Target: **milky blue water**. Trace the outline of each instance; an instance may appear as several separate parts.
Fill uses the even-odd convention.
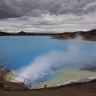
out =
[[[10,64],[8,64],[8,66],[10,69],[14,69],[14,70],[19,68],[23,66],[28,64],[33,61],[35,57],[36,57],[52,50],[63,50],[67,51],[67,42],[66,40],[64,41],[50,39],[50,37],[46,37],[42,36],[44,37],[36,36],[24,36],[26,37],[20,36],[9,36],[7,37],[0,37],[0,62],[2,63],[6,62],[10,62]]]
[[[79,53],[80,54],[82,59],[75,61],[79,63],[80,63],[80,60],[85,60],[87,62],[88,60],[88,62],[93,60],[93,63],[96,59],[96,41],[81,41],[76,43],[76,44],[72,42],[72,44],[70,40],[61,40],[51,39],[51,37],[47,36],[5,36],[1,36],[0,39],[0,63],[10,62],[7,65],[6,63],[7,68],[14,70],[17,70],[23,67],[23,66],[27,66],[31,64],[34,60],[36,58],[39,56],[43,56],[41,55],[48,53],[52,51],[56,51],[61,52],[60,54],[65,51],[66,55],[63,55],[67,58],[65,59],[69,61],[72,59],[73,59],[74,55],[75,54],[75,55],[77,58]],[[81,69],[82,65],[84,67],[81,63],[81,65],[75,65],[75,64],[73,61],[74,65],[68,65],[67,67],[63,66],[61,69],[64,67],[65,69],[68,68],[71,70],[71,69],[75,67],[79,69],[79,66]],[[61,75],[59,74],[60,72],[57,72],[54,76],[55,78],[59,76],[59,77],[66,76],[68,77],[68,75],[64,74],[61,71]],[[44,79],[46,82],[48,78],[49,77],[45,76],[47,78],[38,79],[37,81],[40,80],[42,81]],[[74,48],[77,47],[80,45],[80,49],[79,52],[78,52],[78,48]],[[74,53],[76,50],[77,53],[75,53]],[[68,55],[68,59],[66,56]],[[73,54],[73,58],[72,56],[72,53]],[[62,63],[65,62],[64,60]],[[55,67],[58,69],[60,68]],[[52,79],[51,75],[50,78]],[[54,73],[53,70],[52,72]],[[68,72],[67,74],[69,74]],[[73,52],[70,52],[71,51]]]

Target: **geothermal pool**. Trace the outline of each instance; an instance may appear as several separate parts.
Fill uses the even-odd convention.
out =
[[[96,41],[83,41],[81,37],[78,37],[73,40],[61,40],[51,39],[51,37],[45,36],[5,36],[7,37],[1,36],[0,39],[0,63],[9,62],[11,63],[3,65],[7,68],[15,71],[17,75],[27,78],[27,79],[29,79],[24,82],[29,86],[33,88],[36,88],[41,87],[45,85],[51,86],[55,86],[59,84],[62,84],[70,80],[77,80],[88,77],[92,76],[96,76]],[[15,79],[22,82],[25,80],[19,77],[14,77],[14,79]]]

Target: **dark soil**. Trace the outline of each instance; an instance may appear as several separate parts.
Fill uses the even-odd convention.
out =
[[[1,89],[0,90],[0,96],[96,96],[96,80],[88,83],[75,84],[64,86],[59,87],[55,88],[51,88],[47,89],[48,88],[43,89],[33,90],[17,91],[9,91]]]

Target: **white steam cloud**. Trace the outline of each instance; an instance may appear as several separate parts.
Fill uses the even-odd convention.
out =
[[[47,74],[48,75],[49,72],[55,70],[53,69],[57,69],[68,66],[69,64],[73,65],[71,64],[84,64],[86,61],[87,60],[89,59],[90,62],[90,59],[89,58],[92,55],[91,52],[89,57],[87,55],[89,54],[85,54],[85,57],[84,56],[83,52],[82,51],[82,41],[80,37],[79,37],[73,40],[69,40],[68,43],[68,50],[66,52],[62,51],[53,51],[49,52],[37,57],[38,58],[35,58],[34,62],[33,62],[28,66],[26,66],[18,70],[17,70],[16,74],[22,77],[27,78],[32,82],[30,83],[34,83],[36,80],[44,78]],[[22,82],[25,80],[19,77],[14,77],[14,79]],[[84,58],[86,57],[88,58]],[[26,83],[28,83],[27,81]]]

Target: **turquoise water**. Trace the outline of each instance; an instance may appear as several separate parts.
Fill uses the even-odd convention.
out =
[[[65,77],[65,81],[71,79],[71,78],[75,79],[77,75],[81,73],[81,74],[85,72],[92,72],[90,73],[86,74],[82,77],[87,76],[88,76],[88,74],[92,75],[96,74],[96,70],[94,71],[91,70],[86,67],[87,65],[88,67],[91,63],[96,62],[96,41],[84,41],[79,38],[78,38],[75,40],[61,40],[51,39],[51,37],[45,36],[5,36],[7,37],[1,36],[0,39],[0,63],[10,62],[8,63],[10,64],[6,64],[7,68],[8,68],[12,70],[19,70],[21,73],[20,76],[22,76],[30,79],[31,80],[31,76],[33,76],[35,79],[31,81],[33,82],[37,83],[36,84],[41,82],[45,84],[52,84],[52,82],[56,80],[55,84],[56,83],[58,83],[62,78],[63,82]],[[26,73],[26,76],[25,73],[23,72],[21,72],[21,68],[25,66],[26,66],[25,69]],[[29,74],[33,74],[28,77],[27,76]],[[39,77],[40,76],[35,77],[37,74],[41,76]],[[30,68],[26,68],[26,67],[31,66],[30,67]],[[35,75],[35,70],[37,70],[36,73]],[[33,69],[30,69],[32,66]],[[56,79],[59,78],[60,78],[60,80]],[[79,76],[81,76],[80,78],[83,76],[81,75]],[[18,75],[20,74],[17,72]],[[74,73],[72,74],[72,71]],[[75,72],[79,73],[77,74]],[[72,75],[74,76],[72,78]],[[30,72],[27,71],[29,70]],[[92,65],[91,67],[93,67]],[[95,65],[94,67],[96,67]],[[40,66],[40,70],[39,68]],[[43,64],[44,63],[46,64]],[[84,70],[81,70],[82,69]],[[71,72],[71,75],[70,74]],[[47,83],[44,83],[45,82]]]
[[[46,37],[42,36],[44,37],[37,36],[33,37],[29,36],[30,37],[26,36],[25,37],[21,36],[12,36],[14,37],[9,36],[7,37],[0,37],[0,63],[9,62],[11,63],[7,66],[11,69],[15,69],[14,70],[18,69],[23,66],[28,64],[33,61],[36,57],[50,51],[55,50],[63,50],[67,51],[67,41],[53,40],[49,38],[51,37]]]

